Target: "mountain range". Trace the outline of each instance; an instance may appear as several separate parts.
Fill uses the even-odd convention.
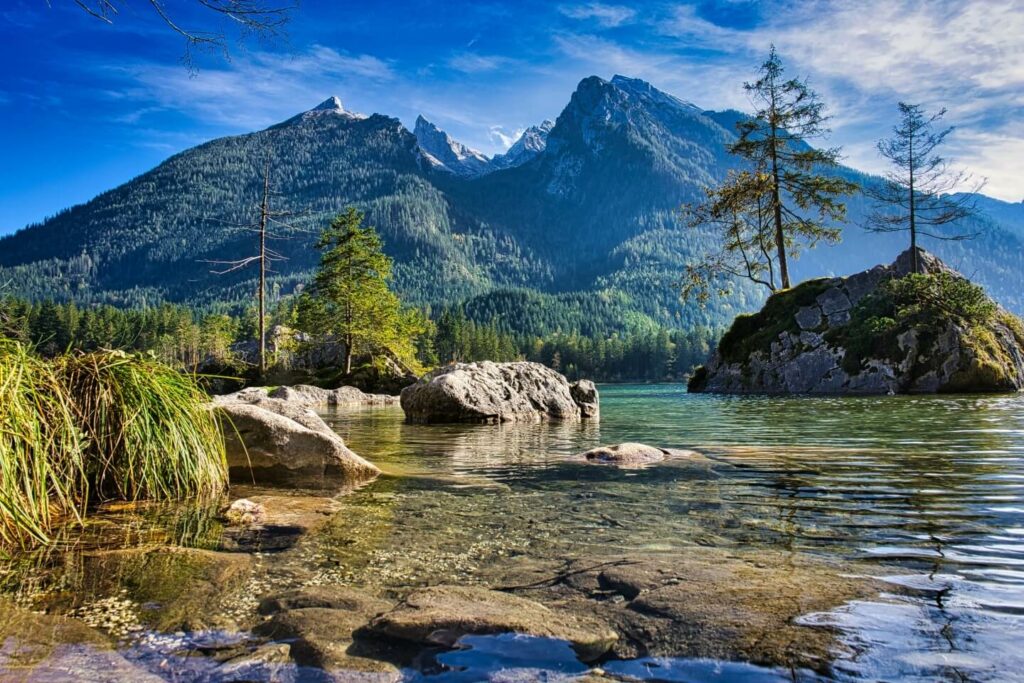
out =
[[[137,306],[166,300],[200,304],[249,302],[252,296],[255,272],[242,270],[220,275],[216,264],[253,255],[256,242],[249,226],[255,219],[266,161],[270,160],[273,209],[293,214],[274,226],[272,245],[282,258],[273,264],[272,298],[292,293],[308,283],[319,256],[312,246],[320,229],[345,207],[355,204],[380,231],[389,254],[395,258],[396,287],[407,301],[428,306],[462,302],[477,316],[539,334],[552,330],[538,310],[554,307],[575,310],[573,332],[648,325],[717,327],[760,304],[765,293],[745,282],[704,308],[679,300],[678,283],[684,264],[712,245],[712,235],[681,226],[679,208],[702,197],[704,188],[721,180],[737,162],[728,150],[743,112],[705,110],[636,79],[616,76],[609,81],[593,76],[582,80],[555,122],[546,121],[525,131],[506,153],[491,158],[462,144],[421,116],[411,132],[395,117],[349,113],[336,97],[263,131],[213,140],[175,155],[152,170],[89,201],[0,240],[0,283],[20,295]],[[979,212],[966,227],[980,235],[974,240],[925,242],[942,259],[984,285],[997,300],[1018,313],[1024,310],[1024,205],[978,196]],[[869,209],[863,197],[851,196],[843,243],[805,252],[793,266],[797,279],[854,272],[890,259],[905,248],[905,236],[870,234],[858,227]],[[862,185],[879,180],[847,167],[838,172]]]

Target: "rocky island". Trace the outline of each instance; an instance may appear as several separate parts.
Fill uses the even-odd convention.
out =
[[[689,382],[690,392],[745,394],[863,394],[1020,391],[1024,386],[1024,323],[995,303],[978,287],[929,253],[918,249],[919,273],[912,273],[912,251],[902,253],[895,262],[846,277],[815,279],[772,295],[758,314],[738,316],[707,364],[699,368]]]

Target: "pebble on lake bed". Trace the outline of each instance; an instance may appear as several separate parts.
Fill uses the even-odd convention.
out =
[[[87,625],[104,630],[116,638],[123,638],[133,633],[142,631],[143,627],[138,620],[138,605],[124,594],[123,589],[120,594],[101,599],[82,606],[72,612],[72,616],[82,619]]]
[[[259,525],[263,524],[266,519],[266,511],[263,505],[244,498],[234,501],[227,509],[225,515],[227,522],[232,525],[242,526]]]

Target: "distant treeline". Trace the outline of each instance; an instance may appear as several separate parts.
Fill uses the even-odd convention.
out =
[[[550,331],[542,336],[503,331],[498,321],[482,323],[469,318],[462,307],[451,307],[442,311],[435,321],[433,353],[438,364],[454,361],[525,359],[542,363],[567,375],[570,379],[587,378],[603,381],[641,380],[646,381],[668,381],[681,379],[706,360],[717,336],[712,330],[703,328],[687,331],[654,326],[648,326],[625,332],[617,331],[593,332],[587,336],[576,332]]]
[[[527,359],[542,363],[574,378],[586,377],[600,381],[679,381],[706,358],[721,330],[702,328],[687,330],[663,328],[647,320],[627,330],[609,328],[613,321],[593,321],[582,334],[571,310],[561,321],[558,305],[546,310],[542,324],[533,320],[533,330],[513,330],[499,310],[489,308],[486,322],[472,316],[484,317],[484,311],[461,305],[424,313],[431,319],[424,332],[414,342],[420,362],[428,368],[456,361]],[[10,297],[0,298],[0,334],[30,343],[46,356],[69,350],[117,349],[153,352],[160,360],[189,369],[211,365],[244,371],[248,359],[238,350],[257,338],[254,310],[217,311],[199,310],[176,304],[124,309],[108,305],[83,306],[46,300],[33,302]],[[295,315],[294,301],[287,297],[271,311],[271,325],[293,326]]]

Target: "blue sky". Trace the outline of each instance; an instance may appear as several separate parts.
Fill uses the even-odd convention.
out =
[[[831,143],[843,145],[848,164],[870,171],[882,169],[873,142],[887,133],[898,99],[949,109],[947,121],[958,126],[947,151],[959,164],[988,179],[986,193],[1013,202],[1024,198],[1024,6],[1017,0],[807,0],[801,2],[732,0],[635,3],[565,2],[343,2],[304,0],[293,14],[286,42],[232,44],[230,61],[217,54],[198,54],[194,72],[182,64],[184,40],[164,28],[144,0],[123,0],[112,26],[100,22],[63,0],[4,0],[0,9],[0,149],[0,235],[109,189],[152,167],[170,155],[214,137],[264,128],[337,94],[349,110],[393,114],[410,126],[420,113],[466,143],[489,154],[501,151],[522,128],[557,116],[580,79],[593,74],[608,78],[617,73],[640,78],[705,108],[747,108],[742,88],[774,41],[791,74],[805,75],[826,100],[834,119]],[[164,0],[169,12],[186,28],[210,26],[192,0]]]

